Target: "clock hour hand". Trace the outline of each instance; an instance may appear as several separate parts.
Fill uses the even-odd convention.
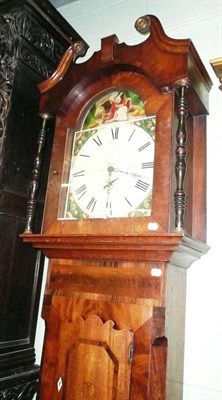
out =
[[[106,205],[106,216],[107,218],[112,217],[112,203],[110,198],[112,189],[113,188],[113,184],[116,180],[120,179],[118,177],[114,179],[112,179],[113,168],[111,165],[107,168],[108,174],[108,178],[106,184],[104,185],[104,189],[106,189],[107,196]]]
[[[118,177],[112,180],[106,182],[108,183],[104,186],[104,189],[111,189],[114,182],[119,179]]]
[[[114,179],[111,179],[112,173],[114,170],[115,169],[111,166],[109,166],[107,170],[108,170],[108,180],[105,186],[104,185],[104,189],[108,189],[108,191],[111,189],[114,182],[119,179],[118,177]]]

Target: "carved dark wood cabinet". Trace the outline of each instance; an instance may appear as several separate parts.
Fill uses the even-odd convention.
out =
[[[40,390],[40,400],[167,400],[182,400],[184,330],[186,271],[190,265],[208,251],[206,240],[206,118],[208,111],[208,95],[212,82],[191,40],[175,40],[166,35],[158,18],[149,14],[136,20],[136,28],[149,36],[135,47],[120,43],[115,35],[101,39],[101,49],[85,62],[75,63],[73,59],[82,46],[70,46],[59,64],[55,74],[39,85],[41,94],[40,111],[44,118],[55,117],[56,122],[42,230],[40,234],[32,234],[32,196],[29,203],[26,231],[23,240],[42,250],[50,260],[50,266],[42,314],[46,322],[46,331]]]
[[[79,36],[51,4],[46,1],[18,0],[5,1],[1,0],[0,5],[0,399],[31,399],[36,391],[39,372],[39,366],[35,365],[35,357],[34,342],[43,264],[43,256],[29,245],[24,243],[19,236],[25,229],[27,202],[29,195],[29,182],[36,152],[38,133],[40,127],[38,110],[39,104],[39,92],[37,85],[53,73],[63,53],[72,42],[78,40]],[[34,228],[36,232],[40,230],[51,146],[53,128],[48,126],[48,137],[45,144],[45,157],[43,163],[43,171],[38,192]]]

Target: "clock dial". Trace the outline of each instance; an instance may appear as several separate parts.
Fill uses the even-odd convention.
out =
[[[143,215],[150,215],[151,209],[154,156],[154,135],[150,135],[150,123],[153,117],[149,117],[143,119],[123,123],[107,124],[95,129],[84,130],[74,133],[73,144],[73,152],[68,185],[68,191],[64,218],[80,219],[83,218],[105,218],[128,217]]]

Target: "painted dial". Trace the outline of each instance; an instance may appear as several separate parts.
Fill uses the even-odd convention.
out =
[[[75,133],[74,144],[74,155],[70,173],[70,191],[72,198],[76,205],[76,216],[82,213],[85,217],[94,218],[110,218],[134,216],[138,211],[144,201],[151,195],[152,191],[154,156],[154,142],[151,136],[141,127],[133,123],[115,124],[105,125],[96,130],[87,131],[87,140],[85,131]],[[150,213],[150,207],[147,207],[146,213]]]

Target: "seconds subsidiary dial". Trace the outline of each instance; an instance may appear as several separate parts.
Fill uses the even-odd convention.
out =
[[[72,163],[71,165],[65,214],[65,218],[79,219],[84,218],[105,218],[130,217],[144,215],[150,215],[151,209],[154,154],[154,142],[153,138],[145,127],[150,124],[150,117],[143,120],[132,121],[118,124],[107,124],[95,129],[83,130],[74,134]]]

